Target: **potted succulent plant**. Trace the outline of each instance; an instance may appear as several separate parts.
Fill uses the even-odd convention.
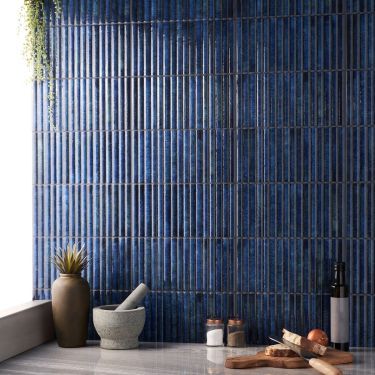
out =
[[[79,249],[76,243],[72,245],[68,244],[65,249],[60,248],[52,258],[52,263],[56,266],[60,273],[60,277],[53,282],[52,289],[52,307],[54,324],[58,345],[62,347],[75,347],[84,346],[86,342],[88,329],[88,322],[90,295],[89,283],[81,277],[82,270],[87,267],[88,260],[84,245]]]

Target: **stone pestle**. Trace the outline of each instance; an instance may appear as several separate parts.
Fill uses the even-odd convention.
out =
[[[115,310],[115,311],[124,310],[131,310],[137,308],[139,304],[143,299],[149,291],[149,289],[144,283],[140,283],[137,288],[133,290],[133,291]]]

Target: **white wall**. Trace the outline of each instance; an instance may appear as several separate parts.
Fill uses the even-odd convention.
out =
[[[32,121],[32,86],[30,82],[30,75],[23,56],[23,36],[19,26],[20,11],[23,0],[0,1],[0,157],[0,309],[6,307],[31,300],[32,296],[32,135],[31,131]]]

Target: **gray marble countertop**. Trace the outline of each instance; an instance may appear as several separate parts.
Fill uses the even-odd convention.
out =
[[[314,369],[288,370],[268,368],[262,368],[242,370],[233,370],[224,368],[225,357],[246,354],[254,354],[264,348],[260,347],[251,347],[238,349],[224,348],[209,348],[202,344],[156,343],[142,343],[139,349],[125,351],[105,350],[100,348],[97,342],[89,342],[87,346],[82,348],[69,349],[59,348],[55,342],[50,342],[6,361],[0,364],[0,374],[30,374],[34,375],[49,374],[75,374],[79,375],[90,374],[113,375],[122,374],[143,375],[194,374],[232,374],[242,375],[253,374],[290,374],[294,375],[305,374],[318,374]],[[351,349],[355,357],[355,364],[338,366],[345,374],[375,374],[375,349]]]

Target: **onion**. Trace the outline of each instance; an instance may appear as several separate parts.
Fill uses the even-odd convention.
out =
[[[307,339],[308,339],[317,343],[324,346],[328,346],[329,340],[327,335],[323,330],[319,329],[314,329],[310,331],[307,337]]]

